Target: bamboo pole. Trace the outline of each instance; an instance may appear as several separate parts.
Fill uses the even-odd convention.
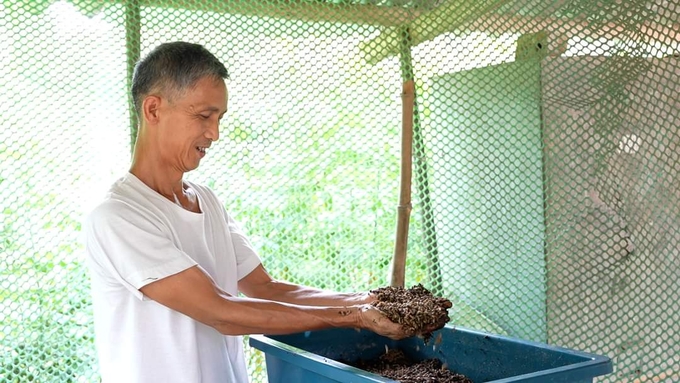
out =
[[[427,280],[430,288],[437,290],[442,288],[442,278],[439,263],[439,256],[437,236],[434,219],[434,214],[430,194],[428,165],[425,153],[425,147],[418,104],[418,94],[414,90],[413,113],[413,171],[416,178],[412,177],[417,195],[416,197],[420,208],[420,215],[422,223],[422,239],[427,271]],[[415,80],[411,47],[412,39],[410,29],[404,28],[402,32],[400,54],[400,60],[402,76],[402,81]]]
[[[401,160],[400,194],[398,209],[396,239],[391,272],[390,285],[403,287],[405,282],[405,272],[410,214],[412,209],[411,200],[412,158],[413,130],[413,118],[415,91],[414,80],[408,80],[403,83],[402,102],[402,127]]]
[[[423,222],[423,229],[422,236],[427,266],[428,282],[435,289],[442,287],[442,281],[438,255],[437,238],[435,229],[434,216],[430,197],[428,176],[428,167],[424,152],[425,145],[423,140],[417,103],[417,94],[413,86],[413,94],[412,105],[407,109],[412,112],[411,117],[404,117],[412,122],[412,138],[411,159],[413,163],[408,169],[415,172],[417,196],[421,209],[421,218]],[[413,65],[411,51],[411,36],[409,28],[402,28],[400,35],[400,66],[403,83],[414,80]],[[403,270],[401,275],[405,275],[405,254],[404,257]],[[391,282],[392,278],[394,266],[389,275]],[[406,253],[406,244],[404,244],[404,254]],[[414,178],[410,175],[409,180]],[[409,195],[409,206],[411,200]]]

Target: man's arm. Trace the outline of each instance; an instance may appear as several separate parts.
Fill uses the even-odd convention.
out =
[[[372,303],[375,299],[369,292],[359,293],[337,293],[294,284],[287,282],[274,280],[267,272],[261,264],[250,273],[238,282],[238,287],[240,291],[249,297],[308,306],[344,306]]]
[[[176,274],[151,283],[139,289],[143,294],[155,301],[214,328],[224,335],[264,334],[282,334],[336,327],[348,327],[363,328],[394,339],[400,339],[410,335],[404,332],[403,327],[390,321],[376,309],[369,305],[360,305],[348,306],[344,305],[312,307],[252,298],[243,298],[235,297],[219,289],[201,269],[195,266]]]
[[[238,286],[240,291],[251,297],[300,305],[319,306],[330,306],[364,304],[368,304],[376,301],[376,295],[369,293],[337,293],[293,284],[283,281],[277,281],[272,279],[261,264],[249,274],[240,280]],[[446,322],[444,321],[423,329],[421,333],[426,333],[438,330],[444,326]],[[447,309],[452,306],[450,301],[447,301]]]

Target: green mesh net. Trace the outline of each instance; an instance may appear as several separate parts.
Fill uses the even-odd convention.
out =
[[[135,60],[163,41],[182,40],[203,44],[224,62],[231,73],[229,111],[222,123],[220,140],[190,179],[211,186],[246,229],[273,277],[338,291],[366,290],[389,284],[399,190],[402,82],[414,79],[416,87],[413,127],[413,200],[405,284],[419,283],[454,301],[453,324],[603,354],[613,359],[616,370],[602,382],[680,382],[680,61],[680,5],[677,1],[519,0],[215,1],[128,0],[6,1],[0,2],[0,213],[0,382],[99,382],[87,278],[79,223],[117,177],[127,170],[136,125],[128,94],[129,79]],[[267,381],[263,355],[246,346],[252,382]]]

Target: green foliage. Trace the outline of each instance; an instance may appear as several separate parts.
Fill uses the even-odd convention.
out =
[[[5,162],[17,161],[8,176],[15,181],[12,185],[6,178],[0,179],[0,188],[14,188],[16,198],[0,212],[0,250],[4,256],[0,263],[0,313],[2,320],[0,329],[0,382],[79,382],[97,375],[94,349],[92,321],[86,272],[79,259],[81,248],[77,240],[80,224],[69,203],[55,193],[46,193],[36,183],[35,171],[20,164],[12,151],[1,149],[0,158]],[[40,235],[32,234],[35,229]]]
[[[363,290],[386,283],[387,269],[393,246],[395,208],[387,202],[394,199],[395,191],[389,181],[397,179],[396,169],[376,169],[370,155],[353,150],[338,150],[322,153],[327,150],[315,144],[307,147],[304,156],[292,161],[283,161],[267,169],[251,169],[249,176],[252,182],[254,198],[239,196],[226,204],[238,213],[237,219],[244,223],[265,260],[266,266],[277,278],[334,290]],[[273,175],[278,179],[277,186],[262,181]],[[263,200],[278,202],[276,208],[261,205]],[[386,185],[375,181],[381,179]],[[326,163],[320,166],[320,160]]]
[[[96,363],[92,356],[93,338],[90,334],[78,334],[85,332],[89,332],[86,325],[67,322],[58,327],[49,318],[55,313],[44,313],[39,320],[32,321],[25,330],[26,333],[41,334],[37,339],[29,339],[17,345],[0,359],[0,376],[3,382],[75,382],[82,381],[82,377],[91,377],[94,373],[93,369]]]
[[[6,382],[76,382],[94,375],[96,366],[95,360],[89,297],[85,288],[87,282],[84,270],[78,266],[69,271],[67,283],[59,284],[49,281],[44,284],[45,288],[32,288],[22,291],[20,295],[9,293],[0,297],[0,305],[5,311],[5,319],[1,338],[13,340],[12,348],[4,348],[0,354],[0,380]],[[43,280],[49,275],[53,267],[46,267],[47,262],[28,263],[25,267],[14,269],[15,274],[22,269],[36,279]],[[19,307],[25,309],[7,314],[7,307]]]

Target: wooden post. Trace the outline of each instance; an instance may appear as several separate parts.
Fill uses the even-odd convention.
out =
[[[405,272],[408,238],[409,224],[411,209],[412,152],[413,138],[413,121],[415,88],[413,79],[403,82],[402,103],[402,127],[401,160],[400,194],[398,209],[397,226],[395,248],[392,262],[392,266],[390,282],[390,286],[404,286],[405,280]]]

